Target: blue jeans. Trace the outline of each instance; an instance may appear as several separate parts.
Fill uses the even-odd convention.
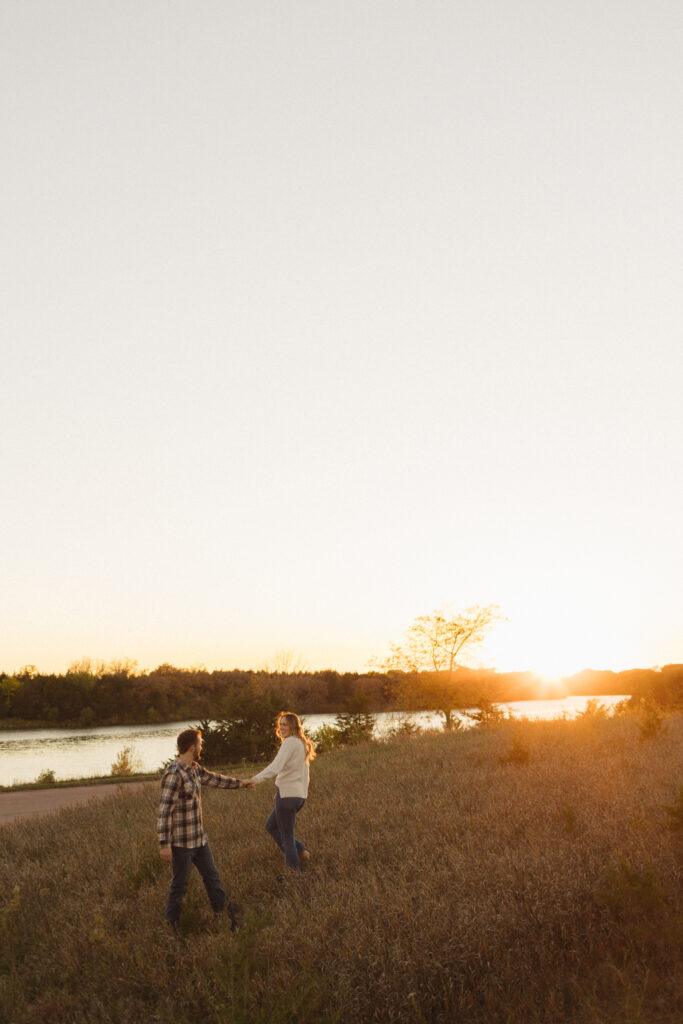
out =
[[[233,911],[222,886],[208,841],[203,846],[194,848],[172,846],[172,863],[173,875],[165,915],[167,920],[174,924],[178,921],[192,866],[194,864],[201,876],[214,913],[218,914],[227,909],[231,922],[235,923]]]
[[[294,831],[296,814],[301,810],[306,802],[304,798],[290,797],[281,797],[278,789],[276,789],[275,807],[268,818],[265,827],[277,844],[284,852],[286,865],[294,870],[301,871],[299,852],[307,848],[295,838]]]

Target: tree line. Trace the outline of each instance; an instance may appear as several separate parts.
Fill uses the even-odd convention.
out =
[[[368,672],[304,671],[208,670],[204,668],[181,668],[164,663],[150,672],[138,672],[132,662],[97,666],[77,662],[62,674],[43,674],[30,665],[15,673],[0,672],[0,718],[7,722],[60,725],[64,727],[154,723],[195,719],[216,720],[226,717],[237,699],[268,694],[279,708],[289,707],[302,714],[339,713],[362,707],[365,712],[434,710],[443,714],[446,725],[455,710],[490,703],[576,695],[630,694],[634,701],[649,699],[665,710],[683,709],[683,665],[667,665],[660,670],[600,671],[588,670],[565,678],[551,688],[532,672],[499,673],[486,669],[459,668],[434,671],[377,670]]]

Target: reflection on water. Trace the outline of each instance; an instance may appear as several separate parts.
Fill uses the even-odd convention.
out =
[[[53,770],[57,779],[104,776],[109,774],[113,763],[124,746],[132,745],[143,772],[157,771],[165,761],[175,753],[175,738],[182,729],[197,726],[197,719],[160,725],[113,726],[93,729],[55,729],[0,731],[0,786],[32,781],[43,771]],[[521,701],[500,705],[514,716],[550,719],[564,713],[573,716],[585,708],[589,697],[567,697],[555,700]],[[323,724],[334,724],[334,714],[304,715],[307,731],[313,731]],[[413,717],[425,728],[441,728],[443,718],[430,712],[420,712]],[[395,724],[397,716],[391,712],[376,715],[378,733],[383,734]],[[609,706],[624,698],[620,695],[596,698]]]
[[[197,720],[152,726],[115,726],[92,729],[52,729],[9,731],[0,731],[0,786],[35,780],[42,771],[53,770],[57,779],[105,776],[110,774],[112,764],[123,747],[131,744],[142,771],[154,771],[174,753],[175,738],[182,729],[197,726]]]

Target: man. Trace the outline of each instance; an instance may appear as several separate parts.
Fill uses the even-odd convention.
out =
[[[178,757],[166,768],[161,781],[161,795],[157,826],[161,859],[173,866],[173,874],[165,916],[170,928],[176,933],[182,904],[193,863],[200,873],[215,915],[222,913],[226,908],[231,922],[231,931],[236,932],[238,928],[231,904],[227,901],[203,826],[201,798],[201,785],[207,785],[226,789],[253,788],[255,784],[209,771],[199,764],[202,746],[201,730],[187,729],[177,736]]]

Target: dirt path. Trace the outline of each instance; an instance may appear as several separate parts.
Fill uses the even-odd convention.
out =
[[[19,819],[52,813],[57,810],[115,794],[122,785],[136,789],[147,786],[159,786],[158,781],[138,781],[118,784],[101,784],[89,786],[81,786],[0,793],[0,825],[7,824]]]

